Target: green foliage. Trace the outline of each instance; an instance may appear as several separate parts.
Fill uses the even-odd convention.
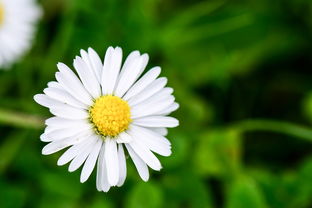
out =
[[[242,178],[238,178],[233,184],[232,183],[229,189],[227,205],[226,207],[231,208],[241,207],[242,208],[247,208],[251,207],[258,208],[263,208],[267,207],[262,194],[255,183],[255,182],[250,179],[245,177],[240,177]]]
[[[231,177],[239,171],[241,158],[240,135],[234,130],[221,129],[223,130],[218,130],[210,131],[202,136],[199,141],[196,147],[195,146],[196,151],[194,161],[198,172],[203,175],[211,175],[223,177]]]
[[[140,182],[130,191],[127,197],[128,197],[126,201],[127,207],[132,208],[140,208],[149,207],[153,208],[162,207],[164,206],[164,199],[162,195],[162,192],[160,188],[157,184]]]
[[[312,28],[312,2],[308,0],[289,0],[217,1],[197,0],[193,1],[135,0],[126,1],[120,0],[40,0],[44,13],[31,51],[8,71],[0,70],[0,207],[90,207],[95,208],[104,207],[155,208],[159,207],[256,208],[308,208],[312,206],[312,94],[311,74]],[[162,67],[162,76],[166,76],[181,107],[172,115],[180,119],[180,127],[170,130],[168,137],[172,144],[173,155],[168,158],[160,157],[163,168],[160,172],[150,171],[150,180],[146,183],[141,181],[132,162],[128,160],[128,174],[125,184],[119,188],[113,188],[107,193],[98,193],[95,186],[95,174],[84,184],[79,183],[79,171],[70,174],[66,167],[57,167],[56,162],[61,153],[45,156],[40,155],[44,144],[38,140],[43,130],[43,118],[49,117],[49,112],[35,103],[32,98],[34,94],[41,92],[48,82],[55,79],[56,65],[60,61],[70,66],[74,57],[79,54],[79,50],[93,47],[103,58],[106,49],[109,45],[122,47],[125,57],[131,50],[139,50],[150,55],[149,68],[158,65]]]

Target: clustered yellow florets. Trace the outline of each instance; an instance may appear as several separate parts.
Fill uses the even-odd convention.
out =
[[[131,121],[130,108],[127,102],[116,96],[110,95],[105,95],[107,96],[102,96],[95,100],[94,104],[90,107],[89,112],[90,116],[90,120],[94,125],[96,130],[100,135],[105,136],[115,137],[116,136],[127,129]]]
[[[0,25],[3,23],[4,19],[4,7],[0,1]]]

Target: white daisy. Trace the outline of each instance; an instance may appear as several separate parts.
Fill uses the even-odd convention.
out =
[[[18,59],[30,48],[32,40],[34,36],[35,27],[34,25],[40,17],[41,11],[36,3],[32,0],[0,0],[0,68],[6,67],[13,63],[14,61]]]
[[[45,132],[40,137],[43,142],[51,142],[43,148],[42,153],[46,155],[54,153],[62,149],[69,147],[59,159],[57,165],[63,165],[70,162],[69,168],[70,172],[77,170],[84,163],[80,179],[82,183],[87,180],[97,163],[97,178],[96,182],[98,190],[107,192],[111,186],[120,186],[124,183],[126,176],[126,165],[125,148],[129,154],[141,178],[146,182],[149,177],[148,167],[157,170],[161,170],[161,165],[154,153],[168,157],[171,153],[171,143],[164,137],[167,133],[167,128],[175,127],[179,124],[178,120],[167,115],[176,110],[179,106],[175,101],[172,88],[165,87],[167,78],[158,78],[161,71],[160,67],[154,67],[141,76],[148,62],[148,55],[134,51],[128,56],[122,67],[122,50],[118,47],[108,47],[103,64],[97,53],[90,47],[87,52],[81,49],[81,57],[77,56],[73,64],[78,76],[72,70],[60,62],[57,66],[60,72],[56,72],[56,81],[49,82],[43,94],[34,95],[35,102],[49,108],[54,117],[47,119]]]

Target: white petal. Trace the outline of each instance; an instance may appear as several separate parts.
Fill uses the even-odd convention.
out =
[[[168,107],[156,113],[159,115],[168,115],[173,112],[177,110],[179,108],[179,104],[178,103],[174,103],[172,104]]]
[[[141,69],[136,79],[137,80],[141,74],[142,74],[146,67],[148,63],[149,59],[149,58],[148,54],[144,54],[142,55],[143,57],[143,62],[141,66]]]
[[[117,146],[116,142],[112,139],[111,138],[107,138],[105,141],[105,159],[107,167],[107,173],[108,181],[111,186],[113,186],[117,185],[119,177],[119,166],[117,150]]]
[[[114,95],[119,96],[117,97],[122,97],[124,94],[135,81],[140,71],[142,62],[143,61],[141,57],[138,57],[125,67],[121,72],[119,78],[117,86],[116,84],[116,88],[114,91]]]
[[[60,128],[64,128],[73,127],[77,125],[88,124],[89,124],[85,119],[77,120],[67,119],[59,117],[51,117],[45,121],[45,123],[47,126],[51,126]]]
[[[62,107],[66,105],[66,104],[60,102],[56,100],[51,98],[44,94],[38,94],[34,96],[34,100],[39,104],[43,106],[48,108],[55,107]]]
[[[143,181],[148,181],[149,177],[149,173],[148,168],[146,164],[134,151],[129,144],[125,144],[129,154],[132,159],[133,162],[136,167],[137,170],[139,174]]]
[[[126,174],[127,170],[126,163],[125,155],[122,144],[118,144],[118,153],[119,169],[119,179],[117,185],[118,187],[119,185],[119,187],[123,185],[126,178]]]
[[[67,92],[68,92],[74,97],[78,100],[87,105],[92,105],[92,99],[90,95],[86,90],[82,83],[81,82],[70,68],[69,68],[64,64],[60,63],[57,65],[60,72],[56,72],[55,76],[57,80]]]
[[[167,78],[161,77],[163,78],[159,78],[146,87],[143,91],[129,99],[128,102],[130,106],[133,106],[140,102],[145,100],[152,96],[163,88],[167,83]]]
[[[69,148],[58,160],[57,163],[57,165],[61,166],[67,163],[76,157],[80,152],[84,150],[84,148],[88,146],[94,140],[88,138],[84,139],[81,143],[78,143]]]
[[[45,134],[46,132],[46,134],[54,131],[60,129],[59,127],[51,126],[47,126],[44,131]]]
[[[92,151],[97,141],[97,139],[93,137],[89,137],[88,139],[92,141],[82,149],[78,155],[73,159],[69,166],[68,171],[71,172],[72,172],[78,169],[85,161],[89,155]]]
[[[72,106],[77,108],[81,108],[88,109],[88,107],[84,104],[79,101],[66,91],[63,89],[51,87],[47,87],[49,88],[44,89],[44,93],[49,96],[49,97]]]
[[[125,68],[128,68],[129,64],[130,64],[135,60],[140,57],[140,55],[139,51],[132,51],[128,56],[125,61],[122,67],[119,75],[118,80],[120,80],[120,79],[123,75],[125,72]]]
[[[163,136],[166,136],[168,133],[168,129],[166,128],[157,128],[151,127],[153,128],[149,127],[145,129],[153,130],[152,131]]]
[[[84,165],[81,173],[80,182],[83,183],[88,179],[92,172],[94,168],[100,151],[103,143],[101,138],[99,138],[98,137],[97,142],[94,147],[87,159]]]
[[[56,107],[50,108],[50,112],[54,115],[60,117],[68,119],[87,119],[89,118],[89,114],[86,111],[82,110],[72,107],[69,106],[64,104],[64,106],[62,107]]]
[[[74,66],[84,86],[87,90],[92,96],[94,98],[96,98],[100,96],[101,92],[100,85],[91,67],[87,65],[85,61],[81,60],[83,59],[77,56],[75,60],[74,61]]]
[[[44,133],[40,135],[40,140],[44,142],[49,142],[53,141],[53,138],[51,138],[47,137]]]
[[[111,187],[108,182],[107,173],[107,168],[105,158],[105,143],[103,142],[100,153],[97,166],[97,174],[96,183],[97,189],[98,191],[102,191],[107,192],[110,188]]]
[[[147,62],[146,60],[148,60],[148,56],[149,55],[145,54],[140,57],[137,58],[127,65],[123,70],[120,75],[120,79],[119,79],[117,87],[114,94],[117,96],[122,97],[128,90],[133,84],[143,71],[142,72],[143,64]]]
[[[120,70],[122,59],[122,51],[120,47],[116,47],[114,50],[112,47],[109,47],[106,53],[104,63],[102,75],[102,82],[101,80],[102,87],[102,91],[103,95],[112,94],[115,87],[118,75]]]
[[[121,71],[121,74],[124,69],[125,68],[137,58],[140,57],[140,52],[138,51],[132,51],[128,56],[125,61]]]
[[[153,137],[149,137],[148,135],[144,134],[142,134],[138,127],[133,126],[131,127],[133,128],[129,129],[129,133],[134,139],[135,137],[136,142],[142,146],[145,146],[150,150],[158,154],[163,156],[167,156],[171,155],[171,148],[170,144],[166,144],[153,139]]]
[[[92,65],[89,58],[89,54],[84,50],[82,49],[81,48],[80,53],[82,59],[85,63],[89,69],[91,69],[94,74],[95,74],[92,68]]]
[[[50,83],[49,81],[47,85],[49,86],[47,87],[59,89],[61,90],[65,90],[64,89],[61,85],[61,84],[55,81],[50,81]]]
[[[89,115],[85,110],[76,108],[66,104],[60,102],[51,98],[44,94],[38,94],[34,96],[34,100],[39,104],[46,107],[50,108],[50,112],[55,115],[58,116],[65,118],[74,119],[84,119],[89,117]]]
[[[152,105],[152,106],[160,102],[164,101],[171,98],[169,97],[173,97],[172,96],[173,89],[168,87],[165,87],[153,95],[151,96],[147,99],[141,101],[130,107],[135,107],[135,106],[144,104],[145,105]]]
[[[162,168],[160,163],[158,159],[147,147],[142,145],[137,142],[136,141],[135,137],[134,140],[128,144],[131,146],[131,147],[140,158],[150,167],[155,170],[159,170]]]
[[[112,63],[112,57],[114,52],[114,48],[113,47],[109,47],[106,51],[104,59],[103,70],[102,68],[101,80],[102,94],[105,95],[107,94],[109,83],[109,73]]]
[[[130,135],[125,132],[123,132],[119,134],[116,140],[117,143],[128,143],[132,141],[132,139]]]
[[[160,101],[161,102],[150,104],[152,103],[145,103],[143,102],[142,104],[134,106],[131,110],[131,117],[133,120],[138,118],[141,117],[152,115],[159,115],[160,113],[161,112],[165,110],[173,104],[175,99],[172,95],[168,99]]]
[[[143,117],[135,119],[132,123],[136,125],[142,126],[145,127],[165,127],[170,128],[175,127],[179,125],[179,121],[176,119],[172,117],[164,116],[146,116],[148,117]]]
[[[46,136],[50,138],[53,138],[53,140],[59,140],[64,138],[69,137],[75,136],[83,134],[88,134],[90,131],[87,130],[91,130],[92,127],[90,125],[84,124],[84,125],[72,127],[70,128],[57,129],[47,133],[45,131]]]
[[[96,76],[99,83],[101,82],[101,76],[103,65],[101,60],[99,56],[92,48],[88,48],[89,59],[90,59],[91,64]]]
[[[72,119],[84,119],[89,117],[89,115],[85,110],[76,108],[66,104],[60,102],[51,98],[44,94],[38,94],[34,96],[34,100],[39,104],[44,106],[50,108],[50,112],[55,115],[58,116],[65,118]]]
[[[159,75],[161,71],[160,67],[155,67],[151,69],[141,78],[132,86],[123,98],[124,100],[128,100],[139,93],[155,80]]]
[[[104,142],[102,142],[99,154],[99,157],[97,161],[97,165],[96,182],[96,187],[98,191],[102,191],[102,183],[101,185],[102,177],[102,166],[103,166],[102,164],[104,156],[104,151],[105,147],[104,144],[103,146]]]
[[[75,130],[76,133],[69,137],[72,138],[74,143],[78,143],[85,139],[87,137],[93,134],[94,133],[90,130]],[[45,134],[44,132],[40,137],[40,140],[46,142],[56,141],[64,139],[63,135],[60,137],[55,137],[54,134],[55,129],[53,127],[52,131],[48,130],[50,131],[45,130]],[[59,130],[58,128],[57,130]]]
[[[67,138],[62,140],[54,141],[46,145],[42,150],[42,154],[45,155],[54,154],[52,153],[58,152],[58,151],[70,146],[71,145],[75,144],[77,142],[73,139],[75,138]]]
[[[167,145],[171,145],[170,141],[168,139],[161,135],[147,128],[140,127],[135,125],[131,125],[129,129],[133,129],[140,134],[144,135],[144,137],[148,138],[155,141],[155,142],[159,143],[163,143]]]

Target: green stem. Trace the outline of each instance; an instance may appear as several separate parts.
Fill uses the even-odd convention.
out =
[[[232,127],[239,130],[243,132],[250,131],[268,131],[285,134],[289,135],[303,139],[310,141],[312,141],[312,129],[295,124],[287,122],[281,121],[268,120],[260,119],[257,119],[253,120],[247,120],[239,122],[231,126]]]
[[[43,129],[44,127],[44,119],[40,117],[12,111],[3,109],[0,109],[0,124],[10,125],[12,126],[24,128],[39,129]]]

